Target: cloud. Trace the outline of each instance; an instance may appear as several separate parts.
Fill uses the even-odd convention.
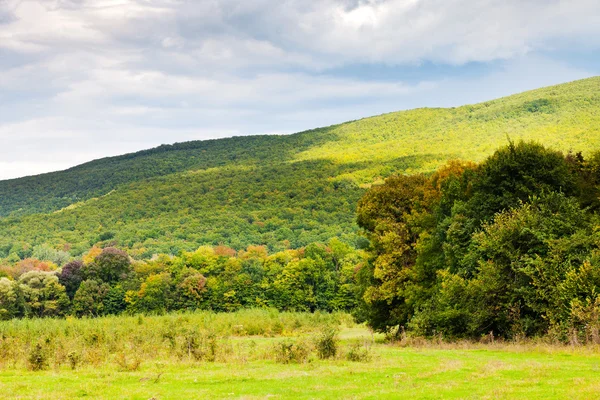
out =
[[[600,8],[595,0],[578,0],[567,2],[555,0],[370,0],[360,1],[324,0],[309,2],[302,0],[250,0],[242,2],[233,0],[183,2],[179,1],[151,0],[7,1],[0,14],[0,21],[8,20],[0,30],[1,46],[24,51],[49,51],[90,48],[110,44],[112,50],[127,49],[140,53],[149,48],[156,54],[185,49],[185,53],[204,61],[233,61],[233,67],[239,67],[239,60],[261,63],[289,63],[305,66],[319,66],[360,61],[403,63],[430,61],[450,63],[461,63],[511,58],[542,48],[552,47],[555,38],[578,39],[584,36],[597,45],[600,41]]]
[[[564,51],[577,48],[581,55],[600,50],[600,8],[595,0],[479,0],[245,0],[193,1],[173,0],[0,0],[0,163],[0,178],[47,171],[106,155],[112,155],[177,141],[269,132],[291,132],[395,110],[423,106],[457,105],[596,74],[599,68],[583,68],[559,60]],[[393,78],[340,73],[358,64],[376,70],[384,66]],[[409,70],[420,71],[417,79],[408,79]],[[468,73],[474,64],[482,66],[476,75]],[[436,74],[427,73],[430,65],[436,65]]]

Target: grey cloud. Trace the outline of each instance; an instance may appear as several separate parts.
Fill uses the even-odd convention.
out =
[[[600,8],[595,0],[565,2],[538,0],[316,0],[205,0],[199,1],[157,0],[0,0],[0,178],[21,175],[70,165],[104,155],[118,154],[169,142],[251,133],[290,132],[410,107],[460,104],[589,75],[591,71],[583,71],[535,56],[538,50],[558,52],[574,40],[590,52],[600,47]],[[508,69],[536,76],[528,82],[519,81],[517,72],[502,76],[515,84],[498,84],[498,74],[449,82],[439,78],[409,84],[397,81],[343,77],[326,73],[335,67],[356,63],[394,65],[427,62],[458,65],[504,59]]]

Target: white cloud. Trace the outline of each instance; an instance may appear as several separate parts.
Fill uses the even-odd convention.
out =
[[[32,0],[6,0],[3,13],[14,17],[0,27],[0,46],[26,51],[80,50],[94,46],[109,45],[114,49],[129,48],[137,52],[145,49],[184,49],[206,59],[228,60],[241,56],[250,57],[249,51],[256,51],[259,59],[265,56],[273,63],[285,62],[288,54],[296,63],[322,65],[325,58],[329,65],[354,61],[375,61],[399,63],[429,60],[440,62],[458,63],[503,59],[525,54],[535,49],[551,47],[555,38],[581,38],[600,43],[600,9],[597,0],[575,0],[567,2],[556,0],[368,0],[362,1],[324,0],[309,2],[302,0],[250,0],[242,2],[234,0],[184,2],[152,0],[84,0],[75,2]]]
[[[596,71],[587,71],[538,56],[538,52],[559,52],[573,42],[591,51],[600,49],[600,8],[595,0],[416,0],[210,0],[194,1],[164,0],[0,0],[0,163],[0,179],[73,165],[102,155],[113,155],[176,141],[279,131],[290,132],[410,107],[460,104],[590,75]],[[363,79],[359,76],[336,75],[331,69],[355,64],[416,66],[429,63],[458,66],[472,62],[490,62],[493,68],[481,76],[448,79],[438,75],[411,80]]]

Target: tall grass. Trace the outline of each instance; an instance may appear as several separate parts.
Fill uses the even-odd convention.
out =
[[[251,309],[230,313],[197,312],[172,314],[161,316],[120,316],[91,319],[28,319],[0,322],[0,369],[26,367],[33,369],[91,366],[112,363],[122,370],[136,370],[146,362],[243,361],[254,358],[270,358],[269,349],[265,346],[259,346],[261,337],[291,337],[311,334],[329,326],[352,323],[349,315],[340,313],[281,313],[273,310]],[[241,337],[256,337],[257,340],[237,340]]]

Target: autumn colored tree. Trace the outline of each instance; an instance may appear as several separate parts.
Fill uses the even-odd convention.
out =
[[[84,277],[84,266],[83,262],[79,261],[71,261],[62,267],[60,274],[58,275],[60,283],[65,286],[66,292],[70,299],[72,299],[77,291]]]

